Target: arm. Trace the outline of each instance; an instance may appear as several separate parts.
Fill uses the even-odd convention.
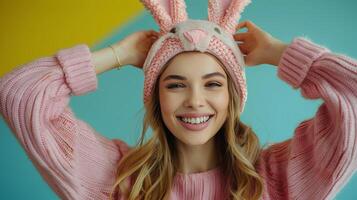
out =
[[[88,125],[76,118],[68,105],[71,95],[82,95],[97,89],[97,79],[91,59],[91,54],[87,45],[79,45],[72,48],[61,50],[54,56],[39,59],[15,69],[1,78],[0,87],[0,110],[4,119],[40,173],[52,188],[60,197],[68,199],[77,199],[88,197],[94,191],[96,197],[103,198],[105,192],[109,192],[109,183],[113,181],[110,177],[115,172],[114,164],[121,156],[119,148],[111,141],[98,134]],[[101,164],[91,163],[94,159]],[[101,174],[96,177],[92,174]]]
[[[51,187],[61,198],[70,199],[84,199],[90,196],[103,199],[110,190],[110,184],[114,181],[112,177],[115,173],[115,165],[121,157],[122,152],[118,145],[97,133],[88,125],[79,119],[77,119],[68,104],[71,95],[81,95],[97,90],[97,79],[91,59],[91,54],[87,45],[79,45],[72,48],[62,50],[54,56],[39,59],[18,68],[1,78],[0,83],[0,111],[8,125],[38,170]]]
[[[14,134],[40,173],[53,190],[63,199],[107,199],[111,190],[116,177],[116,165],[124,153],[128,150],[128,146],[120,140],[109,140],[98,133],[89,125],[77,118],[68,105],[71,95],[82,95],[96,90],[98,82],[96,74],[110,69],[114,66],[112,53],[106,49],[91,53],[87,45],[79,45],[72,48],[62,50],[54,56],[39,59],[15,69],[0,79],[0,112]],[[131,60],[124,59],[125,63]]]
[[[117,55],[121,60],[122,63],[119,63],[124,66],[128,64],[125,57],[127,54],[121,50],[123,49],[119,47],[121,46],[117,46],[115,47],[116,51],[113,51],[113,49],[109,47],[101,49],[92,53],[93,63],[95,67],[95,71],[97,75],[110,70],[117,67],[123,67],[118,64],[118,62],[115,57],[115,53],[117,53],[120,55]]]
[[[308,99],[315,99],[320,98],[324,101],[313,118],[303,121],[296,129],[292,139],[273,145],[263,151],[260,162],[257,168],[266,181],[267,198],[278,199],[332,199],[347,182],[357,168],[357,141],[356,137],[357,93],[357,61],[342,55],[333,54],[326,48],[317,45],[303,38],[297,38],[288,46],[274,52],[271,56],[281,59],[278,63],[278,76],[296,89],[300,88],[303,96]],[[279,49],[278,45],[271,49]],[[268,60],[263,60],[267,64]]]
[[[303,96],[308,99],[322,98],[324,102],[319,108],[315,116],[311,119],[303,121],[296,129],[292,139],[270,147],[262,155],[262,162],[266,166],[262,170],[262,174],[275,177],[278,181],[272,181],[286,188],[287,195],[293,199],[332,199],[352,176],[357,167],[357,141],[356,137],[357,91],[357,62],[351,58],[331,53],[326,48],[316,45],[309,41],[301,38],[296,38],[284,52],[280,61],[278,71],[278,76],[294,88],[300,88]]]
[[[121,41],[117,43],[112,45],[113,49],[109,47],[100,50],[93,53],[93,62],[95,69],[96,74],[100,74],[104,72],[112,69],[116,67],[120,67],[116,57],[120,59],[121,65],[132,65],[136,67],[141,69],[143,65],[147,55],[147,53],[153,43],[158,37],[158,32],[152,31],[142,31],[136,32],[130,35]]]

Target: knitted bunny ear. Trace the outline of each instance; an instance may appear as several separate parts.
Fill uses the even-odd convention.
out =
[[[186,5],[184,1],[185,0],[141,0],[145,7],[150,11],[160,28],[160,32],[164,34],[171,30],[172,27],[176,24],[183,21],[187,20],[187,16]]]
[[[208,7],[208,19],[209,21],[214,22],[222,27],[228,31],[229,33],[234,34],[236,30],[236,26],[244,9],[251,1],[249,0],[209,0]]]

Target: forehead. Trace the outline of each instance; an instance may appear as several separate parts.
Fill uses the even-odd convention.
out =
[[[184,52],[177,55],[170,60],[161,75],[161,77],[172,74],[185,76],[188,77],[200,77],[208,73],[216,72],[220,72],[226,75],[221,63],[216,57],[208,53],[196,52]]]

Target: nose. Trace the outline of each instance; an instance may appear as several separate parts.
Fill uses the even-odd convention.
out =
[[[199,88],[192,88],[192,89],[187,95],[185,103],[185,107],[192,108],[199,108],[204,106],[205,98],[203,93],[202,92]]]
[[[186,37],[186,39],[189,41],[194,44],[195,44],[199,43],[201,39],[207,36],[208,34],[205,30],[199,29],[194,29],[187,31],[182,34]]]

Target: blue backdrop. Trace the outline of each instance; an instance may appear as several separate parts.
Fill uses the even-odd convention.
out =
[[[312,0],[308,1],[296,0],[281,0],[259,1],[255,0],[244,11],[241,21],[249,19],[274,36],[288,43],[296,36],[306,36],[316,43],[326,46],[336,53],[341,53],[357,59],[357,44],[355,36],[357,29],[357,11],[357,2],[352,0],[329,1],[325,0]],[[87,122],[99,132],[110,138],[119,138],[127,142],[131,145],[135,144],[141,130],[141,123],[143,114],[142,109],[143,72],[131,66],[123,68],[119,71],[113,70],[99,76],[99,87],[96,91],[86,95],[72,98],[70,104],[77,116]],[[253,128],[260,137],[262,144],[281,141],[291,137],[296,126],[302,121],[313,116],[322,100],[313,101],[302,98],[299,90],[294,90],[284,82],[277,78],[276,68],[268,65],[262,65],[246,69],[248,89],[248,99],[245,110],[242,116],[242,120]],[[0,173],[0,199],[58,199],[42,179],[10,131],[4,120],[0,118],[0,152],[1,156]],[[150,14],[146,10],[129,23],[103,41],[92,48],[93,50],[101,48],[121,39],[132,32],[144,29],[158,29]],[[207,17],[207,0],[186,0],[190,18],[202,19]],[[357,176],[355,175],[345,187],[341,190],[335,199],[357,199]]]

